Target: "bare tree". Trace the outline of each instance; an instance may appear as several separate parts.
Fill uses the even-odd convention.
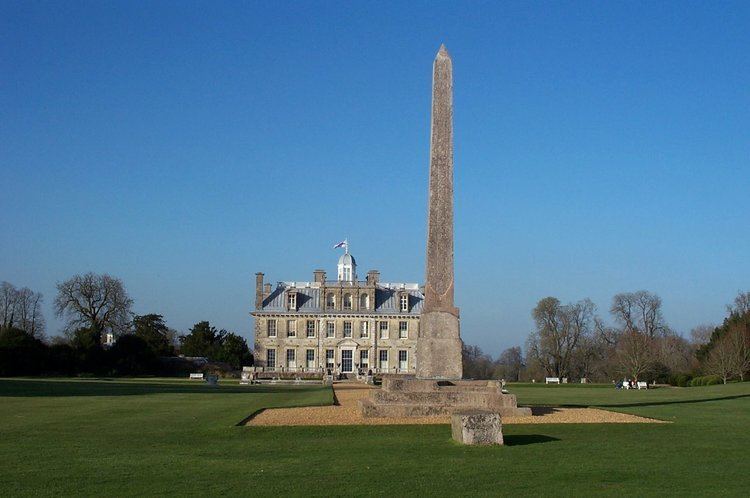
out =
[[[668,330],[664,321],[661,309],[662,302],[660,297],[645,290],[629,293],[621,293],[614,296],[610,311],[616,321],[624,332],[631,332],[636,331],[645,334],[651,339]]]
[[[699,325],[693,328],[690,333],[691,338],[691,342],[696,346],[701,346],[709,343],[712,335],[716,327],[713,325],[709,325],[705,324],[703,325]]]
[[[548,297],[539,301],[532,313],[536,326],[536,330],[530,334],[527,343],[527,354],[544,368],[547,374],[559,377],[565,377],[570,375],[573,356],[582,338],[591,334],[593,329],[595,306],[588,298],[573,304],[562,305],[558,299],[553,297]]]
[[[698,367],[694,348],[689,341],[672,331],[668,331],[662,337],[654,338],[655,357],[657,361],[669,369],[670,372],[681,373],[689,372]]]
[[[483,379],[489,379],[492,374],[492,359],[477,346],[464,344],[462,348],[462,352],[463,374],[464,378]]]
[[[644,374],[653,366],[655,357],[653,340],[646,335],[637,331],[623,332],[619,336],[616,350],[617,359],[622,372],[637,381]]]
[[[41,308],[43,297],[41,293],[35,292],[25,287],[17,291],[16,308],[15,317],[16,323],[16,327],[25,331],[32,336],[40,339],[44,337],[45,322]]]
[[[741,381],[744,381],[746,372],[750,370],[750,331],[746,325],[741,323],[733,323],[730,327],[726,334],[726,338],[731,351],[731,368],[733,373],[740,378]]]
[[[733,305],[728,305],[727,309],[730,315],[745,315],[750,313],[750,292],[744,292],[740,291],[736,297]]]
[[[98,275],[93,273],[89,273],[82,275],[76,275],[68,280],[57,285],[58,293],[54,303],[57,316],[67,318],[67,331],[72,333],[75,329],[83,327],[88,328],[99,338],[103,332],[111,332],[117,335],[126,331],[129,327],[131,319],[131,308],[132,302],[120,280],[107,274]]]
[[[498,358],[495,369],[496,377],[504,378],[510,381],[519,381],[522,367],[523,367],[523,358],[521,349],[518,345],[507,349],[502,352]]]
[[[20,289],[7,282],[0,283],[0,318],[2,318],[2,327],[8,328],[13,327],[22,330],[35,337],[43,339],[45,323],[41,309],[42,299],[42,294],[25,287]]]
[[[616,335],[616,356],[621,372],[636,379],[650,370],[656,363],[659,358],[658,353],[658,339],[666,337],[670,331],[664,320],[661,308],[662,302],[660,297],[644,290],[634,292],[622,293],[614,295],[610,311],[615,321],[619,326]]]
[[[2,321],[0,325],[5,328],[13,327],[15,322],[16,303],[18,296],[18,292],[14,285],[4,281],[0,285],[0,318]]]
[[[711,375],[716,375],[722,378],[724,385],[733,372],[733,348],[729,337],[726,335],[716,341],[707,358],[704,364],[704,370]]]

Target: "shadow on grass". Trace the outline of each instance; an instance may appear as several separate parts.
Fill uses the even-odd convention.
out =
[[[322,386],[273,386],[253,385],[249,386],[231,385],[221,385],[217,387],[212,387],[202,383],[191,384],[187,383],[181,383],[177,378],[172,384],[169,380],[161,381],[145,380],[139,383],[137,379],[125,381],[107,379],[77,380],[40,380],[0,379],[0,396],[15,397],[55,397],[78,396],[124,396],[158,394],[166,393],[173,394],[237,394],[260,393],[291,393],[309,389],[326,389]]]
[[[638,403],[633,403],[623,404],[619,403],[615,404],[593,404],[588,406],[594,407],[611,408],[655,406],[666,405],[699,403],[726,400],[731,400],[750,397],[750,394],[741,394],[739,395],[718,397],[686,400],[660,401],[646,401]]]
[[[504,442],[506,446],[520,446],[558,441],[561,439],[545,435],[535,434],[527,434],[525,435],[504,435]]]

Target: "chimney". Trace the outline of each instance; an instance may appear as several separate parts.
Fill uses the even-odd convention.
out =
[[[375,270],[371,270],[367,272],[366,281],[368,285],[373,285],[379,282],[379,271]]]
[[[271,283],[266,283],[265,282],[264,287],[263,297],[264,299],[271,295]]]
[[[314,273],[314,282],[321,283],[321,284],[325,282],[326,274],[327,273],[323,270],[317,269],[318,270],[314,270],[313,275]]]
[[[254,275],[256,275],[255,296],[255,306],[256,310],[261,309],[263,304],[263,289],[264,273],[259,272]]]

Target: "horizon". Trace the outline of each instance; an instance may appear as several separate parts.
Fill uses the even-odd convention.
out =
[[[183,333],[200,320],[241,335],[251,344],[255,272],[264,272],[268,281],[308,281],[317,267],[332,275],[340,252],[330,247],[346,237],[362,273],[377,268],[383,282],[424,282],[432,60],[443,42],[452,56],[454,72],[455,222],[456,304],[461,311],[461,338],[496,357],[503,349],[524,344],[533,324],[530,313],[539,300],[552,295],[564,303],[590,298],[608,324],[610,299],[617,293],[647,290],[661,296],[666,323],[684,337],[699,324],[719,325],[737,292],[750,289],[747,193],[750,189],[750,107],[748,58],[750,6],[741,2],[711,5],[575,3],[545,6],[543,11],[524,4],[445,5],[437,14],[424,2],[348,11],[338,4],[177,6],[159,2],[143,8],[125,3],[0,4],[4,35],[0,53],[2,126],[0,152],[5,192],[0,201],[5,238],[0,247],[0,280],[44,293],[48,337],[59,334],[63,323],[53,313],[55,284],[83,272],[107,273],[122,280],[138,314],[161,313],[169,326]]]

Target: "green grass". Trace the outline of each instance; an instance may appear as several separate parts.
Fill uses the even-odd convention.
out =
[[[642,391],[617,391],[610,386],[552,386],[510,385],[522,404],[553,405],[591,405],[673,421],[669,424],[604,425],[511,425],[504,427],[507,446],[490,448],[464,447],[451,442],[449,426],[322,427],[242,427],[235,424],[262,407],[331,403],[331,390],[320,387],[247,387],[225,382],[217,389],[180,380],[0,380],[0,496],[83,495],[93,496],[174,495],[306,495],[311,496],[378,495],[600,495],[745,496],[750,485],[747,460],[750,443],[750,384]]]

